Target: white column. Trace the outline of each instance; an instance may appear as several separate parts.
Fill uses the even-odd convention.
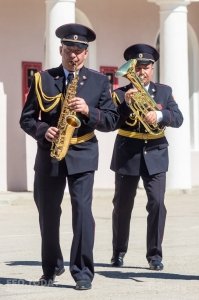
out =
[[[7,97],[4,91],[3,83],[1,81],[0,84],[0,97],[1,101],[0,118],[0,135],[1,139],[0,154],[0,191],[7,191]]]
[[[149,2],[154,2],[160,6],[160,82],[171,86],[173,90],[173,95],[181,110],[184,116],[184,123],[179,129],[169,128],[166,129],[166,134],[170,145],[169,148],[169,155],[170,159],[169,170],[167,177],[167,187],[171,189],[182,189],[186,190],[191,188],[191,163],[190,140],[190,129],[189,106],[188,54],[187,22],[187,5],[191,2],[187,0],[149,0]]]
[[[59,66],[61,62],[61,57],[59,51],[60,39],[56,37],[55,32],[56,28],[63,24],[75,22],[75,4],[76,0],[46,0],[46,23],[45,46],[45,64],[43,67],[44,69]],[[34,172],[33,168],[36,154],[36,147],[37,149],[36,142],[30,136],[26,135],[26,152],[27,174],[27,190],[31,192],[33,188]]]
[[[75,21],[75,6],[76,0],[46,0],[46,25],[45,48],[45,55],[46,59],[45,64],[45,68],[57,67],[61,62],[61,57],[59,53],[59,48],[60,42],[59,38],[57,38],[55,34],[55,30],[61,25],[68,23],[74,23]]]

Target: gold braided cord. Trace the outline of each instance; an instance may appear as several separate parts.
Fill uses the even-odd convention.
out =
[[[35,90],[39,104],[40,108],[43,112],[48,112],[52,110],[59,102],[64,94],[61,93],[55,96],[49,97],[51,96],[48,96],[42,91],[41,76],[39,72],[36,72],[35,75]],[[44,108],[42,99],[43,99],[48,102],[54,102],[48,108]]]
[[[112,100],[115,105],[118,106],[121,102],[117,94],[115,93],[117,92],[112,92]]]

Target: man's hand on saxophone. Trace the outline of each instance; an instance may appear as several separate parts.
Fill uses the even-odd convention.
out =
[[[59,132],[58,128],[54,127],[49,127],[45,134],[45,137],[47,141],[51,142],[58,137],[58,130]]]
[[[88,116],[89,112],[89,108],[84,99],[79,97],[74,97],[74,98],[69,100],[69,104],[68,105],[70,109],[75,111],[76,112],[82,113],[84,115]],[[54,141],[54,139],[58,138],[58,133],[59,131],[57,127],[49,127],[45,134],[45,136],[46,140],[50,142]]]
[[[89,112],[89,108],[87,104],[83,98],[77,97],[73,97],[75,98],[70,99],[68,105],[70,109],[75,111],[76,112],[82,113],[84,115],[88,116]]]

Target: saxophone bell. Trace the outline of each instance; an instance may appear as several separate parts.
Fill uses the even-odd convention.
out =
[[[79,128],[81,126],[81,122],[76,115],[73,114],[69,114],[66,118],[66,122],[68,126],[69,125],[75,128]]]

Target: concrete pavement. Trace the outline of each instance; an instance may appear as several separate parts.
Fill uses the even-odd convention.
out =
[[[128,253],[125,258],[125,264],[123,268],[110,268],[110,259],[112,254],[111,241],[112,237],[111,228],[111,219],[113,190],[94,190],[93,212],[96,223],[96,234],[94,251],[95,265],[95,276],[92,289],[87,291],[74,291],[74,282],[68,270],[69,255],[72,236],[71,223],[71,214],[70,201],[66,193],[62,207],[61,232],[61,244],[65,260],[66,272],[61,276],[56,278],[55,287],[37,287],[36,282],[42,273],[40,258],[40,238],[37,212],[32,197],[32,193],[0,193],[0,213],[0,299],[4,300],[36,300],[88,299],[113,300],[125,299],[146,300],[199,300],[199,188],[195,188],[188,192],[176,191],[169,191],[166,195],[167,217],[163,248],[165,269],[161,272],[150,271],[145,257],[146,247],[146,198],[144,190],[139,188],[131,221],[131,233]]]

